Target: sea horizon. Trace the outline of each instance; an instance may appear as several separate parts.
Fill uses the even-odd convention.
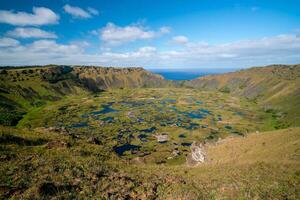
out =
[[[170,80],[182,81],[185,80],[191,80],[196,78],[201,77],[208,75],[218,74],[232,72],[237,71],[243,69],[241,68],[210,68],[194,69],[196,68],[190,69],[185,69],[181,68],[175,69],[165,69],[167,68],[154,69],[144,68],[147,70],[157,74],[162,75],[165,79]]]

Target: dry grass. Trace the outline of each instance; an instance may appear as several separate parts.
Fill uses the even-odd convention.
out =
[[[292,128],[288,129],[266,132],[249,134],[247,137],[233,137],[225,139],[215,146],[211,146],[208,150],[208,156],[210,164],[220,164],[227,163],[240,164],[258,162],[262,161],[265,162],[290,163],[299,163],[300,159],[300,153],[299,149],[300,145],[300,128]]]

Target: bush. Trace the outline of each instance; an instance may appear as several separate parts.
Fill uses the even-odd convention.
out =
[[[222,88],[221,87],[220,92],[226,93],[230,93],[231,92],[229,88],[226,86]]]
[[[24,114],[16,111],[5,111],[1,110],[0,115],[0,124],[2,125],[9,126],[13,126],[17,125],[18,121],[22,119],[23,115]]]
[[[4,74],[4,75],[8,74],[7,70],[4,69],[0,71],[0,74]]]

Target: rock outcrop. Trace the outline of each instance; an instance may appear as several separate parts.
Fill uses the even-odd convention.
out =
[[[162,143],[164,143],[168,141],[169,137],[167,133],[161,133],[163,134],[155,135],[155,136],[157,140],[157,142]]]
[[[191,149],[191,153],[186,157],[187,164],[190,166],[195,166],[199,164],[204,163],[206,159],[206,154],[204,149],[204,145],[202,143],[198,143],[194,141],[191,146],[190,149]]]

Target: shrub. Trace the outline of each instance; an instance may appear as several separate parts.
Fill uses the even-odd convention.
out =
[[[222,88],[221,87],[220,92],[226,93],[230,93],[231,92],[229,88],[226,86]]]

